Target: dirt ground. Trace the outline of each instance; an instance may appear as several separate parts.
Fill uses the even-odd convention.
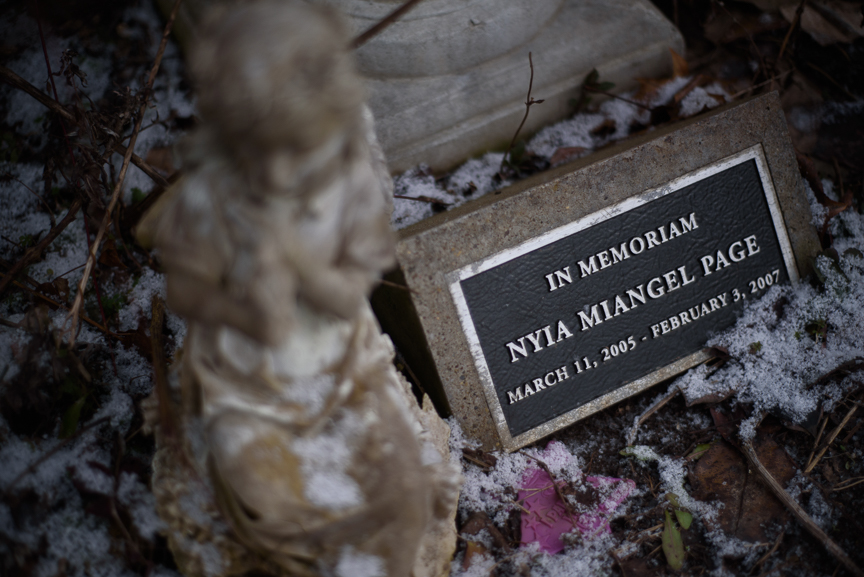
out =
[[[0,105],[6,116],[0,127],[0,193],[24,186],[21,166],[37,167],[39,184],[29,187],[44,221],[42,232],[19,234],[3,230],[1,330],[12,336],[0,370],[0,447],[27,460],[0,474],[0,573],[5,575],[170,574],[176,569],[164,538],[148,528],[147,495],[154,441],[139,431],[143,420],[138,402],[150,392],[144,383],[158,346],[171,362],[183,329],[170,321],[158,335],[150,329],[150,307],[128,297],[160,271],[158,259],[137,245],[132,230],[143,213],[177,176],[169,145],[197,123],[194,114],[180,106],[163,111],[154,122],[152,146],[139,164],[151,167],[117,203],[81,306],[82,326],[96,336],[69,348],[54,318],[72,308],[85,255],[72,252],[45,271],[52,236],[64,239],[65,214],[81,211],[85,219],[69,217],[91,243],[109,206],[125,144],[146,96],[193,98],[175,47],[155,93],[142,90],[158,48],[163,24],[138,15],[136,2],[42,0],[37,2],[0,1],[4,18],[41,23],[60,95],[47,82],[44,68],[28,84],[51,102],[57,95],[63,107],[46,105],[37,132],[12,109],[25,87],[4,71]],[[631,479],[640,487],[628,501],[626,513],[611,520],[613,549],[608,550],[599,572],[628,577],[654,575],[854,575],[822,539],[813,536],[765,484],[737,434],[739,423],[753,415],[754,407],[736,398],[704,398],[688,406],[682,394],[674,395],[640,426],[639,443],[652,446],[658,455],[685,460],[684,488],[695,500],[717,504],[718,516],[685,529],[677,524],[686,560],[678,570],[664,549],[667,513],[682,509],[663,490],[662,465],[627,452],[624,438],[637,419],[671,387],[667,382],[582,421],[554,437],[566,445],[590,448],[582,457],[584,475]],[[631,135],[679,119],[681,100],[694,88],[720,82],[732,100],[778,89],[804,177],[818,196],[828,182],[837,200],[820,197],[828,210],[860,212],[864,198],[864,18],[860,2],[757,0],[752,1],[654,0],[685,36],[688,52],[676,60],[676,76],[691,78],[666,105],[652,107],[649,122],[628,127]],[[814,377],[813,386],[844,382],[843,398],[808,421],[792,423],[780,412],[766,414],[752,443],[761,463],[807,511],[825,510],[831,524],[825,532],[859,569],[864,567],[864,411],[857,411],[864,393],[862,351],[858,357],[838,359],[833,371]],[[522,539],[518,511],[506,518],[463,508],[459,517],[461,540],[453,570],[468,575],[552,574],[513,554]],[[74,521],[108,543],[99,551],[113,562],[104,570],[75,559],[72,549],[54,550],[49,523],[72,503],[82,514]],[[95,447],[87,474],[82,464],[64,460],[70,493],[41,491],[34,477],[53,456],[85,442]],[[24,55],[41,48],[39,35],[18,31],[0,39],[0,66],[20,63]],[[508,179],[547,169],[551,160],[520,151],[510,157]],[[498,457],[466,448],[463,465],[471,475],[491,475]],[[106,409],[116,398],[109,388],[121,380],[129,403],[122,431],[107,425],[116,417]],[[82,72],[86,60],[104,63],[86,82],[105,88],[98,95],[87,91]],[[831,325],[805,326],[804,339],[829,339]],[[645,96],[670,79],[644,79],[633,99]],[[827,226],[820,231],[825,255],[832,257],[833,237]],[[128,475],[141,495],[137,500],[120,491]],[[593,78],[588,93],[615,91]],[[721,550],[717,534],[736,538],[728,551]],[[50,54],[52,47],[73,45],[76,53]],[[483,555],[493,563],[472,569],[472,559]],[[718,351],[717,364],[737,362]],[[97,476],[114,489],[97,489]],[[571,493],[585,489],[565,482]],[[784,304],[773,303],[780,319]]]

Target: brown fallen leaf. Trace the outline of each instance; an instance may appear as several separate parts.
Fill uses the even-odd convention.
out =
[[[671,54],[673,62],[673,77],[681,77],[689,75],[689,67],[687,63],[685,58],[680,55],[674,50],[670,48],[669,50]]]
[[[706,521],[711,529],[720,528],[728,534],[748,542],[763,542],[771,540],[764,529],[772,523],[789,517],[784,506],[765,485],[755,471],[751,471],[745,458],[740,451],[725,441],[719,441],[713,445],[702,458],[695,462],[689,477],[693,489],[692,496],[701,501],[719,501],[725,505],[719,509],[716,522]],[[761,428],[754,445],[762,463],[783,486],[795,476],[797,467],[791,457]]]
[[[689,397],[685,390],[685,402],[687,407],[689,407],[700,404],[717,404],[729,398],[738,391],[734,388],[730,388],[723,391],[718,391],[697,397]]]
[[[471,539],[472,536],[476,536],[485,531],[492,539],[492,544],[494,549],[508,553],[513,551],[500,531],[491,520],[485,512],[474,512],[468,518],[461,528],[460,532],[466,539],[466,545],[465,554],[462,564],[463,570],[468,568],[473,563],[475,556],[489,553],[489,549],[478,540]]]
[[[110,238],[104,241],[98,261],[101,264],[110,267],[118,267],[125,270],[127,268],[120,257],[115,245],[115,241]]]
[[[576,158],[587,150],[583,147],[574,146],[576,147],[562,147],[557,149],[552,156],[549,163],[553,166],[567,162]]]

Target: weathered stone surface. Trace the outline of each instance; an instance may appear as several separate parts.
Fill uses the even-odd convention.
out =
[[[423,162],[435,169],[445,169],[494,147],[504,148],[524,115],[524,102],[530,76],[528,53],[532,52],[535,71],[532,96],[546,101],[532,109],[523,131],[524,136],[573,113],[568,100],[577,97],[582,80],[595,67],[603,80],[615,83],[617,91],[633,87],[636,78],[667,75],[671,70],[670,48],[683,53],[683,39],[675,27],[647,0],[565,0],[561,2],[522,0],[506,3],[508,11],[499,15],[501,2],[476,1],[470,2],[434,0],[425,2],[358,51],[361,70],[366,74],[371,107],[378,120],[378,134],[392,171],[401,171]],[[416,37],[420,22],[427,24],[421,37],[434,38],[444,47],[430,52],[446,57],[433,60],[420,51],[416,56],[405,50],[384,50]],[[375,65],[366,62],[374,54]],[[502,45],[508,50],[498,55]],[[475,45],[482,47],[474,54]]]
[[[670,48],[684,54],[684,43],[679,31],[647,0],[456,0],[425,0],[356,51],[359,67],[366,80],[370,106],[377,120],[377,131],[391,171],[402,171],[421,162],[442,170],[494,147],[505,147],[522,118],[530,72],[527,54],[532,51],[535,71],[532,95],[546,102],[533,108],[522,133],[526,135],[573,112],[568,100],[577,97],[582,80],[595,67],[604,81],[615,82],[617,91],[633,87],[636,78],[668,75],[671,70]],[[371,27],[401,3],[388,0],[310,0],[335,7],[348,16],[355,35]],[[183,45],[191,42],[206,7],[220,0],[185,0],[174,28]],[[158,0],[164,10],[170,11],[173,0]]]
[[[497,195],[490,195],[402,230],[397,248],[400,272],[411,291],[411,307],[396,311],[388,299],[406,299],[406,291],[380,291],[374,301],[386,331],[395,325],[386,318],[399,316],[402,334],[395,330],[391,335],[428,391],[438,386],[446,398],[447,408],[455,414],[467,436],[481,441],[486,448],[502,446],[446,279],[447,274],[646,191],[663,186],[674,179],[760,144],[773,183],[800,275],[809,273],[809,258],[819,250],[818,240],[810,222],[810,213],[777,95],[772,93],[734,106],[727,106],[691,120],[662,129],[514,185]],[[423,331],[408,331],[411,321]],[[425,370],[434,365],[435,372]]]

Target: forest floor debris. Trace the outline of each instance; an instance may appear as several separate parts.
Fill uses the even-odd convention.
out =
[[[864,531],[864,417],[859,407],[864,394],[864,174],[864,40],[841,27],[850,17],[817,20],[836,5],[812,0],[797,18],[795,1],[766,12],[749,2],[657,1],[688,39],[687,57],[676,56],[673,78],[641,80],[637,91],[620,95],[597,75],[590,75],[569,119],[513,144],[505,164],[501,151],[471,160],[450,174],[434,174],[422,166],[396,177],[397,199],[392,223],[399,228],[499,189],[517,179],[579,157],[630,136],[755,93],[779,89],[824,249],[814,264],[817,273],[797,286],[762,290],[735,327],[711,340],[717,361],[595,415],[520,453],[490,454],[471,446],[454,426],[453,448],[466,476],[458,518],[461,546],[452,566],[453,576],[524,575],[833,575],[864,567],[860,538]],[[144,90],[164,26],[151,3],[143,1],[85,12],[44,3],[40,26],[23,3],[3,2],[1,65],[30,85],[0,84],[0,283],[0,495],[0,572],[12,575],[177,575],[149,486],[154,441],[142,433],[141,401],[153,387],[154,342],[170,363],[183,341],[185,324],[168,310],[158,340],[151,333],[154,297],[165,297],[157,258],[136,246],[131,230],[142,213],[178,174],[169,150],[197,120],[179,49],[169,41],[151,93]],[[523,541],[524,490],[541,460],[563,508],[598,507],[603,493],[585,479],[610,478],[634,483],[627,498],[605,511],[609,531],[565,531],[558,555]],[[99,221],[110,222],[85,292],[74,347],[61,337]],[[844,566],[822,538],[814,537],[762,481],[754,457],[823,534],[850,558]],[[150,98],[115,212],[107,210],[138,111],[146,94]],[[57,74],[56,95],[47,81],[46,56]]]

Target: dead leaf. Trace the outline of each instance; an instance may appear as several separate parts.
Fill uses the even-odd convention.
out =
[[[590,131],[593,136],[602,137],[608,136],[612,134],[616,131],[617,127],[615,120],[611,118],[607,118],[601,123]]]
[[[696,88],[703,86],[711,82],[710,78],[704,75],[696,75],[683,87],[674,95],[673,100],[676,104],[680,104],[680,102]]]
[[[714,444],[704,456],[696,462],[689,476],[693,489],[692,496],[701,501],[718,501],[724,505],[718,512],[716,524],[725,532],[744,541],[755,542],[764,542],[771,539],[765,534],[765,527],[778,520],[785,520],[788,514],[784,506],[763,483],[757,472],[750,471],[745,458],[740,452],[725,441],[721,441]],[[753,445],[761,461],[783,487],[794,477],[797,467],[782,447],[761,429]],[[714,523],[706,520],[710,526]]]
[[[468,568],[473,563],[474,559],[477,555],[488,554],[489,550],[485,545],[478,540],[472,539],[473,536],[479,536],[482,532],[486,532],[492,539],[493,548],[508,553],[512,551],[512,549],[500,531],[491,520],[485,512],[474,512],[468,518],[461,528],[460,533],[466,541],[466,546],[465,553],[462,564],[463,570]]]
[[[668,510],[664,512],[665,516],[664,528],[662,534],[662,548],[667,561],[672,569],[679,570],[682,568],[685,555],[683,544],[680,531],[675,525],[672,520]]]
[[[118,338],[126,348],[131,347],[136,348],[138,352],[148,360],[152,362],[152,346],[150,336],[145,330],[146,323],[140,319],[136,330],[132,332],[121,333]]]
[[[824,0],[818,1],[812,0],[805,5],[800,21],[801,28],[806,32],[818,43],[823,46],[839,43],[851,43],[859,37],[864,36],[864,30],[860,25],[861,18],[860,7],[857,3],[834,0]],[[794,19],[798,4],[794,3],[780,8],[781,14],[791,23]]]
[[[123,269],[127,268],[120,257],[116,249],[114,240],[109,238],[104,241],[98,261],[101,264],[110,267],[117,267]]]
[[[678,77],[687,76],[689,73],[689,67],[685,59],[674,50],[670,48],[669,50],[672,56],[673,64],[673,77]]]
[[[162,147],[160,148],[154,148],[149,151],[146,157],[145,161],[154,168],[166,176],[170,175],[177,171],[175,165],[174,167],[173,152],[172,147]]]
[[[468,569],[473,563],[476,556],[480,555],[487,554],[488,550],[483,545],[483,544],[476,541],[468,540],[466,546],[465,553],[462,564],[463,571]]]
[[[703,395],[702,396],[693,398],[689,397],[685,390],[685,402],[687,407],[700,404],[717,404],[729,398],[738,391],[734,388],[730,388],[723,391],[714,392]]]
[[[576,158],[587,150],[583,147],[576,146],[574,147],[562,147],[557,149],[552,156],[549,163],[553,166],[567,162]]]
[[[511,548],[507,541],[499,530],[485,512],[474,512],[468,518],[460,530],[460,534],[467,535],[477,535],[485,530],[491,536],[494,548],[509,552]]]
[[[462,448],[463,457],[464,456],[470,461],[476,464],[481,464],[487,468],[491,468],[495,466],[497,462],[497,457],[491,453],[486,452],[479,449]]]
[[[660,88],[670,81],[670,79],[638,78],[636,78],[636,82],[640,85],[633,97],[633,100],[639,102],[649,102],[656,94]]]

